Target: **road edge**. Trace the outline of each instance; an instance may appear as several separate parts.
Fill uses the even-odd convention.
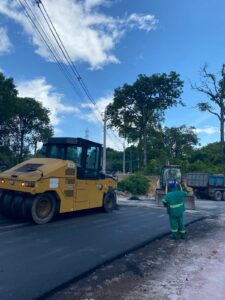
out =
[[[57,292],[67,287],[71,284],[80,280],[86,277],[98,269],[104,266],[113,262],[118,259],[122,258],[122,257],[142,248],[153,242],[157,240],[159,240],[171,234],[169,230],[166,232],[156,237],[147,240],[131,248],[124,251],[119,254],[115,255],[114,256],[95,266],[86,271],[79,275],[74,277],[71,279],[48,291],[34,299],[39,300],[43,300],[53,295]],[[210,217],[210,215],[206,216],[200,216],[199,218],[189,222],[184,226],[188,226],[195,223],[200,222]]]

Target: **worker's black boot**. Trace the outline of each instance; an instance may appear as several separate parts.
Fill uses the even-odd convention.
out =
[[[178,240],[179,236],[178,238],[178,234],[176,234],[172,233],[171,238],[174,240]]]
[[[185,240],[186,238],[186,233],[181,233],[181,239]]]

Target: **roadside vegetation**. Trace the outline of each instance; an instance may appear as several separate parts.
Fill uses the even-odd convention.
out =
[[[113,102],[107,106],[106,115],[108,127],[116,129],[121,137],[125,139],[128,145],[125,151],[126,156],[125,171],[131,173],[137,173],[144,175],[159,175],[162,167],[168,163],[181,165],[183,173],[187,172],[198,171],[213,173],[224,173],[224,125],[225,103],[225,74],[223,65],[217,79],[214,74],[210,74],[206,65],[202,70],[200,81],[203,85],[192,84],[193,88],[205,96],[205,102],[196,102],[196,108],[203,112],[213,114],[218,119],[220,127],[220,141],[201,147],[195,129],[184,124],[178,127],[164,127],[165,114],[167,110],[178,105],[185,106],[182,96],[184,82],[180,79],[180,75],[175,72],[147,75],[141,74],[133,84],[126,84],[115,89]],[[30,157],[38,154],[38,145],[53,135],[53,128],[50,122],[50,111],[43,107],[41,103],[31,98],[22,98],[18,96],[18,92],[12,78],[7,78],[0,72],[0,170],[6,169]],[[107,148],[107,171],[114,173],[123,171],[123,152]],[[129,180],[126,184],[130,184]]]
[[[214,115],[220,128],[220,141],[205,146],[201,146],[197,137],[196,132],[194,127],[189,127],[184,124],[182,126],[169,128],[163,126],[165,113],[167,109],[180,105],[186,106],[181,97],[183,86],[183,82],[177,73],[173,72],[166,74],[154,74],[148,77],[144,75],[140,75],[135,82],[131,85],[126,84],[122,87],[115,88],[113,103],[109,105],[107,111],[108,127],[117,129],[121,137],[125,139],[130,146],[126,148],[126,172],[141,172],[146,175],[152,174],[156,175],[160,174],[162,166],[168,163],[181,165],[183,173],[195,171],[213,173],[224,173],[224,133],[225,111],[225,65],[223,65],[219,73],[215,75],[209,72],[207,65],[202,68],[200,75],[200,84],[192,83],[192,88],[197,91],[196,96],[203,96],[204,101],[200,101],[196,100],[196,108],[202,112]],[[122,171],[122,165],[123,153],[108,148],[107,156],[108,155],[107,169],[113,172]]]
[[[148,193],[149,185],[149,181],[144,175],[138,174],[133,174],[135,175],[130,175],[130,176],[118,182],[118,190],[124,192],[129,192],[134,195],[144,195]]]
[[[15,86],[12,78],[7,78],[0,72],[0,170],[6,169],[28,158],[36,153],[38,143],[44,141],[53,135],[53,129],[50,123],[49,110],[43,107],[41,103],[32,98],[22,98],[18,96],[18,92]]]

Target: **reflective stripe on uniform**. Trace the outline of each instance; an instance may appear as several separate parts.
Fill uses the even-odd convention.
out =
[[[183,203],[175,205],[170,205],[170,208],[177,208],[183,206]]]
[[[178,229],[171,229],[171,232],[175,232],[174,233],[178,232]]]
[[[186,231],[185,230],[181,231],[180,229],[180,233],[186,233]]]

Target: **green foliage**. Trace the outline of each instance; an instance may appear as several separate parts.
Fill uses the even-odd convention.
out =
[[[224,173],[224,167],[221,163],[220,150],[220,143],[216,142],[218,143],[214,143],[208,144],[209,145],[194,150],[189,160],[189,171],[196,172],[200,172],[200,171],[204,172],[213,173]]]
[[[14,109],[14,106],[13,106],[15,98],[17,97],[17,91],[15,88],[15,86],[12,78],[5,78],[3,74],[3,73],[0,72],[0,127],[12,117]],[[1,136],[3,133],[1,128],[1,130]]]
[[[121,136],[132,142],[138,142],[140,147],[142,146],[144,166],[147,162],[147,143],[148,131],[158,126],[163,119],[166,109],[170,108],[179,104],[183,104],[180,97],[182,92],[183,84],[178,74],[174,72],[170,72],[169,74],[161,73],[163,74],[154,74],[150,76],[143,75],[139,75],[138,79],[131,85],[126,84],[122,87],[115,89],[113,103],[108,105],[106,113],[106,117],[108,121],[109,127],[116,128]]]
[[[33,149],[35,153],[37,149],[37,143],[44,141],[48,138],[53,135],[53,129],[50,123],[49,114],[50,112],[34,99],[30,98],[21,98],[17,97],[17,91],[11,78],[6,79],[2,73],[0,73],[0,151],[0,169],[6,169],[28,157]]]
[[[117,151],[110,148],[107,148],[106,151],[107,163],[106,167],[107,171],[114,172],[118,172],[118,171],[122,172],[123,170],[123,152]]]
[[[16,158],[14,154],[9,148],[5,146],[1,146],[0,149],[0,171],[6,170],[7,169],[15,165],[17,162]]]
[[[143,174],[148,175],[159,175],[161,172],[162,167],[165,165],[166,165],[166,161],[163,161],[159,159],[151,159],[148,163],[146,167],[143,170]]]
[[[11,140],[12,148],[17,152],[21,161],[27,153],[28,155],[31,145],[35,148],[37,147],[37,143],[40,142],[53,135],[53,130],[51,124],[50,126],[49,111],[41,105],[42,104],[31,98],[17,98],[15,102],[15,108],[14,117],[8,125],[11,131]]]
[[[147,194],[148,190],[148,180],[145,176],[138,174],[134,174],[136,175],[131,175],[118,183],[118,190],[122,191],[126,191],[131,193],[134,195],[142,195]]]
[[[167,150],[170,155],[171,158],[182,158],[189,157],[193,151],[193,147],[197,145],[198,144],[198,140],[197,136],[194,131],[194,127],[188,127],[185,125],[183,125],[179,127],[170,127],[172,128],[165,127],[163,131],[164,135],[164,146]]]

